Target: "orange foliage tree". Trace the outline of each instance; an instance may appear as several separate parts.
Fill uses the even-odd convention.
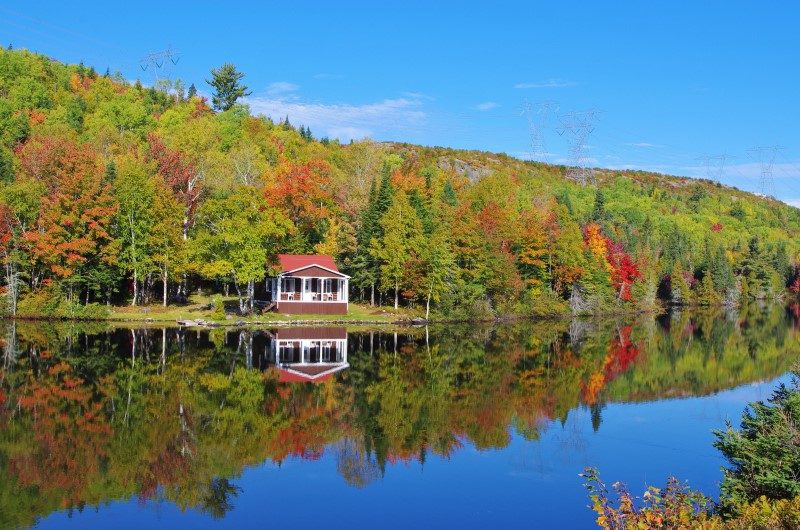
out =
[[[25,145],[21,151],[24,172],[45,184],[47,192],[41,201],[41,208],[35,226],[24,234],[32,259],[42,265],[57,280],[65,281],[69,286],[71,294],[74,284],[86,283],[85,274],[91,268],[101,268],[115,261],[116,249],[115,242],[109,231],[113,218],[118,206],[110,191],[110,184],[104,181],[95,153],[89,147],[64,139],[47,137]]]

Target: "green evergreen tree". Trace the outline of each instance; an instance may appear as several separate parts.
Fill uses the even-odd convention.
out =
[[[361,223],[357,235],[357,250],[352,264],[353,274],[352,282],[354,286],[370,290],[370,302],[373,306],[375,302],[375,285],[378,279],[376,262],[369,250],[371,241],[379,236],[379,226],[380,214],[377,208],[377,198],[378,192],[375,179],[372,179],[366,208],[361,213]]]
[[[190,99],[196,96],[197,94],[197,90],[193,82],[189,87],[187,93],[187,98]]]
[[[733,269],[726,255],[724,247],[718,247],[711,257],[708,268],[708,271],[713,280],[714,288],[720,293],[725,293],[735,286],[735,277]]]
[[[711,274],[707,272],[703,277],[697,289],[697,304],[701,306],[715,306],[721,304],[722,298],[716,291]]]
[[[117,172],[116,169],[116,165],[114,161],[110,160],[106,165],[104,179],[108,183],[113,183],[116,179]]]
[[[596,222],[601,223],[606,219],[605,201],[604,194],[600,188],[597,188],[595,196],[592,215],[591,219]]]
[[[769,286],[769,276],[767,256],[764,251],[758,236],[754,236],[749,240],[747,252],[741,263],[740,273],[746,278],[749,296],[753,298],[763,298]]]
[[[457,204],[457,197],[452,185],[451,181],[448,179],[445,184],[443,189],[442,196],[442,202],[454,208]]]
[[[394,290],[394,308],[398,309],[400,288],[404,287],[409,276],[411,264],[418,260],[420,251],[423,247],[423,236],[421,223],[406,194],[401,191],[394,193],[392,204],[380,221],[383,234],[381,239],[372,239],[370,247],[370,252],[379,263],[380,279],[381,287],[385,290]]]
[[[674,266],[670,277],[671,289],[671,300],[673,304],[682,305],[686,305],[691,303],[691,288],[686,280],[683,267],[680,261],[677,261]]]
[[[227,111],[235,105],[238,99],[245,97],[251,94],[247,86],[243,85],[241,82],[245,74],[237,71],[233,64],[227,63],[220,67],[211,70],[212,79],[206,81],[214,90],[212,97],[212,104],[215,109],[221,111]]]
[[[800,495],[800,483],[797,479],[800,474],[800,389],[797,384],[800,373],[795,372],[791,386],[780,385],[766,403],[761,401],[752,403],[742,415],[741,429],[737,430],[728,422],[725,430],[713,432],[717,439],[714,445],[728,460],[730,467],[725,470],[721,488],[722,509],[726,512],[733,515],[745,504],[764,496],[768,499],[792,499]]]

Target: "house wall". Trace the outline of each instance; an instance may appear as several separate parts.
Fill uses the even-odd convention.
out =
[[[284,301],[277,304],[277,312],[285,314],[326,314],[343,315],[347,314],[348,303],[344,302],[288,302]]]

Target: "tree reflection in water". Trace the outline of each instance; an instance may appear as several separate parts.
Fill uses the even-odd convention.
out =
[[[484,328],[405,329],[397,333],[336,331],[328,338],[323,331],[282,332],[287,341],[306,341],[282,359],[276,331],[122,329],[100,324],[4,322],[0,377],[0,527],[28,526],[52,511],[96,506],[115,499],[168,500],[182,509],[195,508],[214,517],[224,517],[241,491],[234,481],[244,468],[270,461],[280,464],[288,458],[317,459],[331,451],[339,474],[353,487],[364,488],[381,479],[396,462],[423,461],[429,455],[449,456],[468,444],[480,450],[507,447],[513,431],[533,442],[555,421],[567,426],[558,435],[572,455],[582,436],[566,422],[572,409],[587,408],[594,430],[602,430],[603,409],[607,403],[644,401],[673,396],[702,395],[784,373],[798,356],[798,308],[746,308],[736,314],[683,312],[638,322],[539,322]],[[552,466],[534,452],[519,465],[532,468]],[[309,382],[296,382],[305,373]]]

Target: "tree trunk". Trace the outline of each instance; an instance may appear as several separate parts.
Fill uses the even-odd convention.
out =
[[[244,298],[240,289],[234,273],[233,278],[233,283],[236,290],[239,303],[239,308],[240,314],[244,314],[245,306]]]
[[[397,282],[396,281],[395,288],[394,305],[394,309],[397,310],[398,309],[399,293],[399,286]]]
[[[370,306],[373,307],[375,306],[375,284],[376,283],[372,282],[371,287],[371,291]]]
[[[254,301],[254,280],[248,280],[247,291],[248,300],[247,305],[248,303],[248,309],[249,313],[253,313]]]
[[[162,275],[163,293],[163,306],[166,307],[168,302],[168,274],[167,267],[166,263],[164,263]]]
[[[136,306],[137,304],[138,290],[138,283],[137,272],[134,268],[133,275],[133,293],[132,306]]]
[[[431,291],[429,290],[427,297],[426,303],[426,307],[425,320],[429,320],[430,308],[431,295]]]

